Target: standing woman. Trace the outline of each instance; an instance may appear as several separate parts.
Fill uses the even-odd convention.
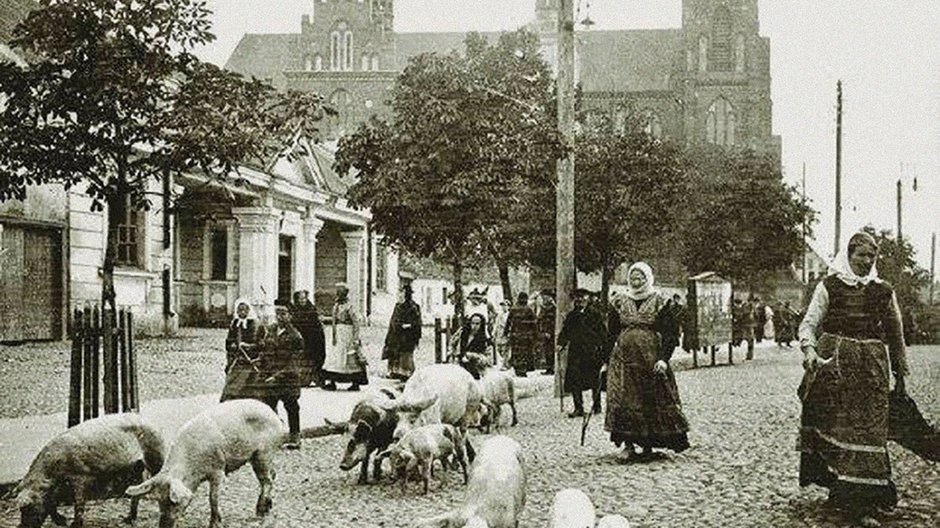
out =
[[[891,479],[890,461],[887,450],[889,377],[894,373],[896,389],[904,392],[904,377],[909,373],[900,312],[892,286],[878,278],[876,269],[877,243],[870,235],[861,231],[850,238],[846,249],[838,255],[828,277],[818,284],[799,329],[800,344],[804,354],[804,376],[798,392],[802,403],[800,438],[800,486],[815,484],[828,488],[831,503],[855,516],[863,526],[874,527],[881,526],[874,516],[877,508],[893,508],[897,502],[896,486]]]
[[[400,273],[402,301],[396,304],[390,322],[384,345],[382,358],[388,360],[388,377],[404,381],[408,379],[415,370],[414,353],[422,335],[422,317],[420,307],[413,299],[413,293],[412,284],[413,278],[412,274]]]
[[[681,403],[674,375],[669,365],[676,338],[667,334],[676,326],[668,320],[672,316],[666,305],[666,299],[653,288],[654,277],[649,264],[637,262],[628,269],[629,289],[627,293],[612,300],[613,315],[618,318],[621,328],[610,357],[607,378],[608,401],[605,426],[616,446],[625,445],[621,461],[635,459],[642,455],[635,451],[634,445],[643,448],[643,458],[652,455],[652,448],[666,448],[679,453],[688,448],[688,423],[681,409]]]
[[[266,331],[258,321],[253,308],[246,298],[238,298],[234,304],[234,312],[225,343],[227,358],[225,370],[226,374],[225,383],[220,400],[222,402],[232,399],[249,398],[262,399],[261,388],[263,381],[260,362],[261,346]]]
[[[349,299],[349,291],[346,283],[337,283],[336,288],[336,298],[332,312],[332,329],[323,370],[324,390],[336,390],[336,382],[350,382],[349,391],[358,391],[361,385],[368,384],[366,369],[367,363],[361,349],[360,332],[360,315]]]
[[[465,324],[452,339],[451,345],[453,358],[477,379],[481,377],[483,369],[491,363],[488,358],[493,346],[491,339],[487,335],[484,316],[478,313],[474,313],[470,316]]]

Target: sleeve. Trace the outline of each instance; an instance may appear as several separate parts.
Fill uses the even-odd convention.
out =
[[[562,328],[557,337],[557,346],[562,347],[568,345],[570,341],[570,334],[571,330],[570,328],[573,317],[574,311],[570,311],[565,318]]]
[[[660,334],[660,346],[658,359],[668,363],[672,356],[678,337],[675,331],[675,317],[669,305],[667,304],[658,311],[656,318],[656,324],[657,330]]]
[[[814,292],[811,300],[806,310],[806,314],[800,324],[798,329],[798,333],[801,349],[804,350],[811,347],[815,349],[819,332],[819,327],[828,310],[829,298],[824,282],[819,282]]]
[[[896,294],[892,290],[884,315],[882,323],[885,330],[886,343],[887,343],[892,370],[896,376],[905,377],[910,374],[909,366],[907,361],[902,316],[899,306]]]

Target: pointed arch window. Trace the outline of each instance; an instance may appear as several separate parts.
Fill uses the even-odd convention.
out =
[[[708,55],[708,63],[710,71],[731,71],[733,66],[732,42],[733,38],[732,27],[733,27],[731,14],[727,6],[721,5],[716,7],[713,13],[711,39]]]
[[[352,33],[345,22],[339,22],[330,35],[330,70],[351,71],[354,67],[354,60],[353,37]]]
[[[647,110],[644,115],[644,132],[656,139],[662,139],[662,126],[661,121],[657,114],[651,110]]]
[[[735,72],[741,72],[745,71],[746,62],[745,51],[745,40],[743,34],[737,34],[735,42],[735,52],[734,56],[735,60]]]
[[[368,54],[363,54],[361,57],[361,68],[359,68],[363,71],[368,71],[370,68],[370,59]]]
[[[353,42],[353,35],[351,31],[346,31],[344,34],[344,70],[352,72],[354,63]]]
[[[699,36],[698,49],[698,72],[706,72],[708,67],[708,38],[704,35]]]
[[[735,143],[735,135],[736,119],[734,110],[731,104],[724,97],[720,97],[713,102],[709,108],[706,119],[706,140],[710,143],[722,146],[733,146]]]
[[[317,54],[314,56],[313,67],[315,71],[322,71],[323,67],[323,60],[321,56],[322,55]]]
[[[330,70],[339,70],[341,66],[341,34],[338,30],[331,33],[330,48]]]
[[[371,68],[374,72],[379,70],[379,58],[378,54],[372,54],[371,59]]]

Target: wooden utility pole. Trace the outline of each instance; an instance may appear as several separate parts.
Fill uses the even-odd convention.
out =
[[[834,248],[833,255],[837,255],[840,250],[841,220],[841,164],[842,142],[842,83],[840,79],[837,83],[837,105],[836,128],[836,152],[835,187],[835,225]]]
[[[936,246],[936,232],[933,232],[931,240],[931,254],[930,277],[929,297],[928,298],[930,306],[933,306],[934,294],[934,286],[936,278],[935,275],[935,268]]]
[[[556,295],[557,299],[556,336],[560,332],[564,318],[571,308],[571,292],[575,288],[574,243],[575,171],[575,158],[573,149],[575,141],[574,22],[574,0],[560,0],[558,19],[558,68],[557,83],[558,105],[557,110],[559,131],[566,146],[571,149],[566,158],[557,161],[556,222],[557,250],[556,255]],[[555,361],[555,396],[563,399],[563,372],[566,361],[564,355],[556,354]]]
[[[899,178],[896,185],[897,187],[897,240],[899,244],[902,240],[903,236],[902,225],[902,180]]]

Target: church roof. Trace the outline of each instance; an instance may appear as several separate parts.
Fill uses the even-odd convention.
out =
[[[447,53],[451,51],[456,51],[463,53],[465,49],[464,42],[469,32],[415,32],[411,33],[395,33],[395,52],[398,69],[404,69],[408,62],[409,58],[427,52]],[[496,32],[477,32],[491,42],[497,40],[500,33]]]
[[[15,26],[28,15],[30,11],[38,7],[36,0],[0,0],[0,42],[8,43],[12,36],[12,31]]]
[[[619,30],[578,32],[577,36],[581,83],[585,92],[661,91],[670,89],[670,79],[683,55],[683,34],[681,29],[658,29],[654,30]]]
[[[234,49],[225,66],[226,69],[237,72],[247,77],[255,77],[259,79],[276,79],[283,71],[298,69],[302,66],[301,61],[301,36],[298,32],[289,34],[245,34]]]

